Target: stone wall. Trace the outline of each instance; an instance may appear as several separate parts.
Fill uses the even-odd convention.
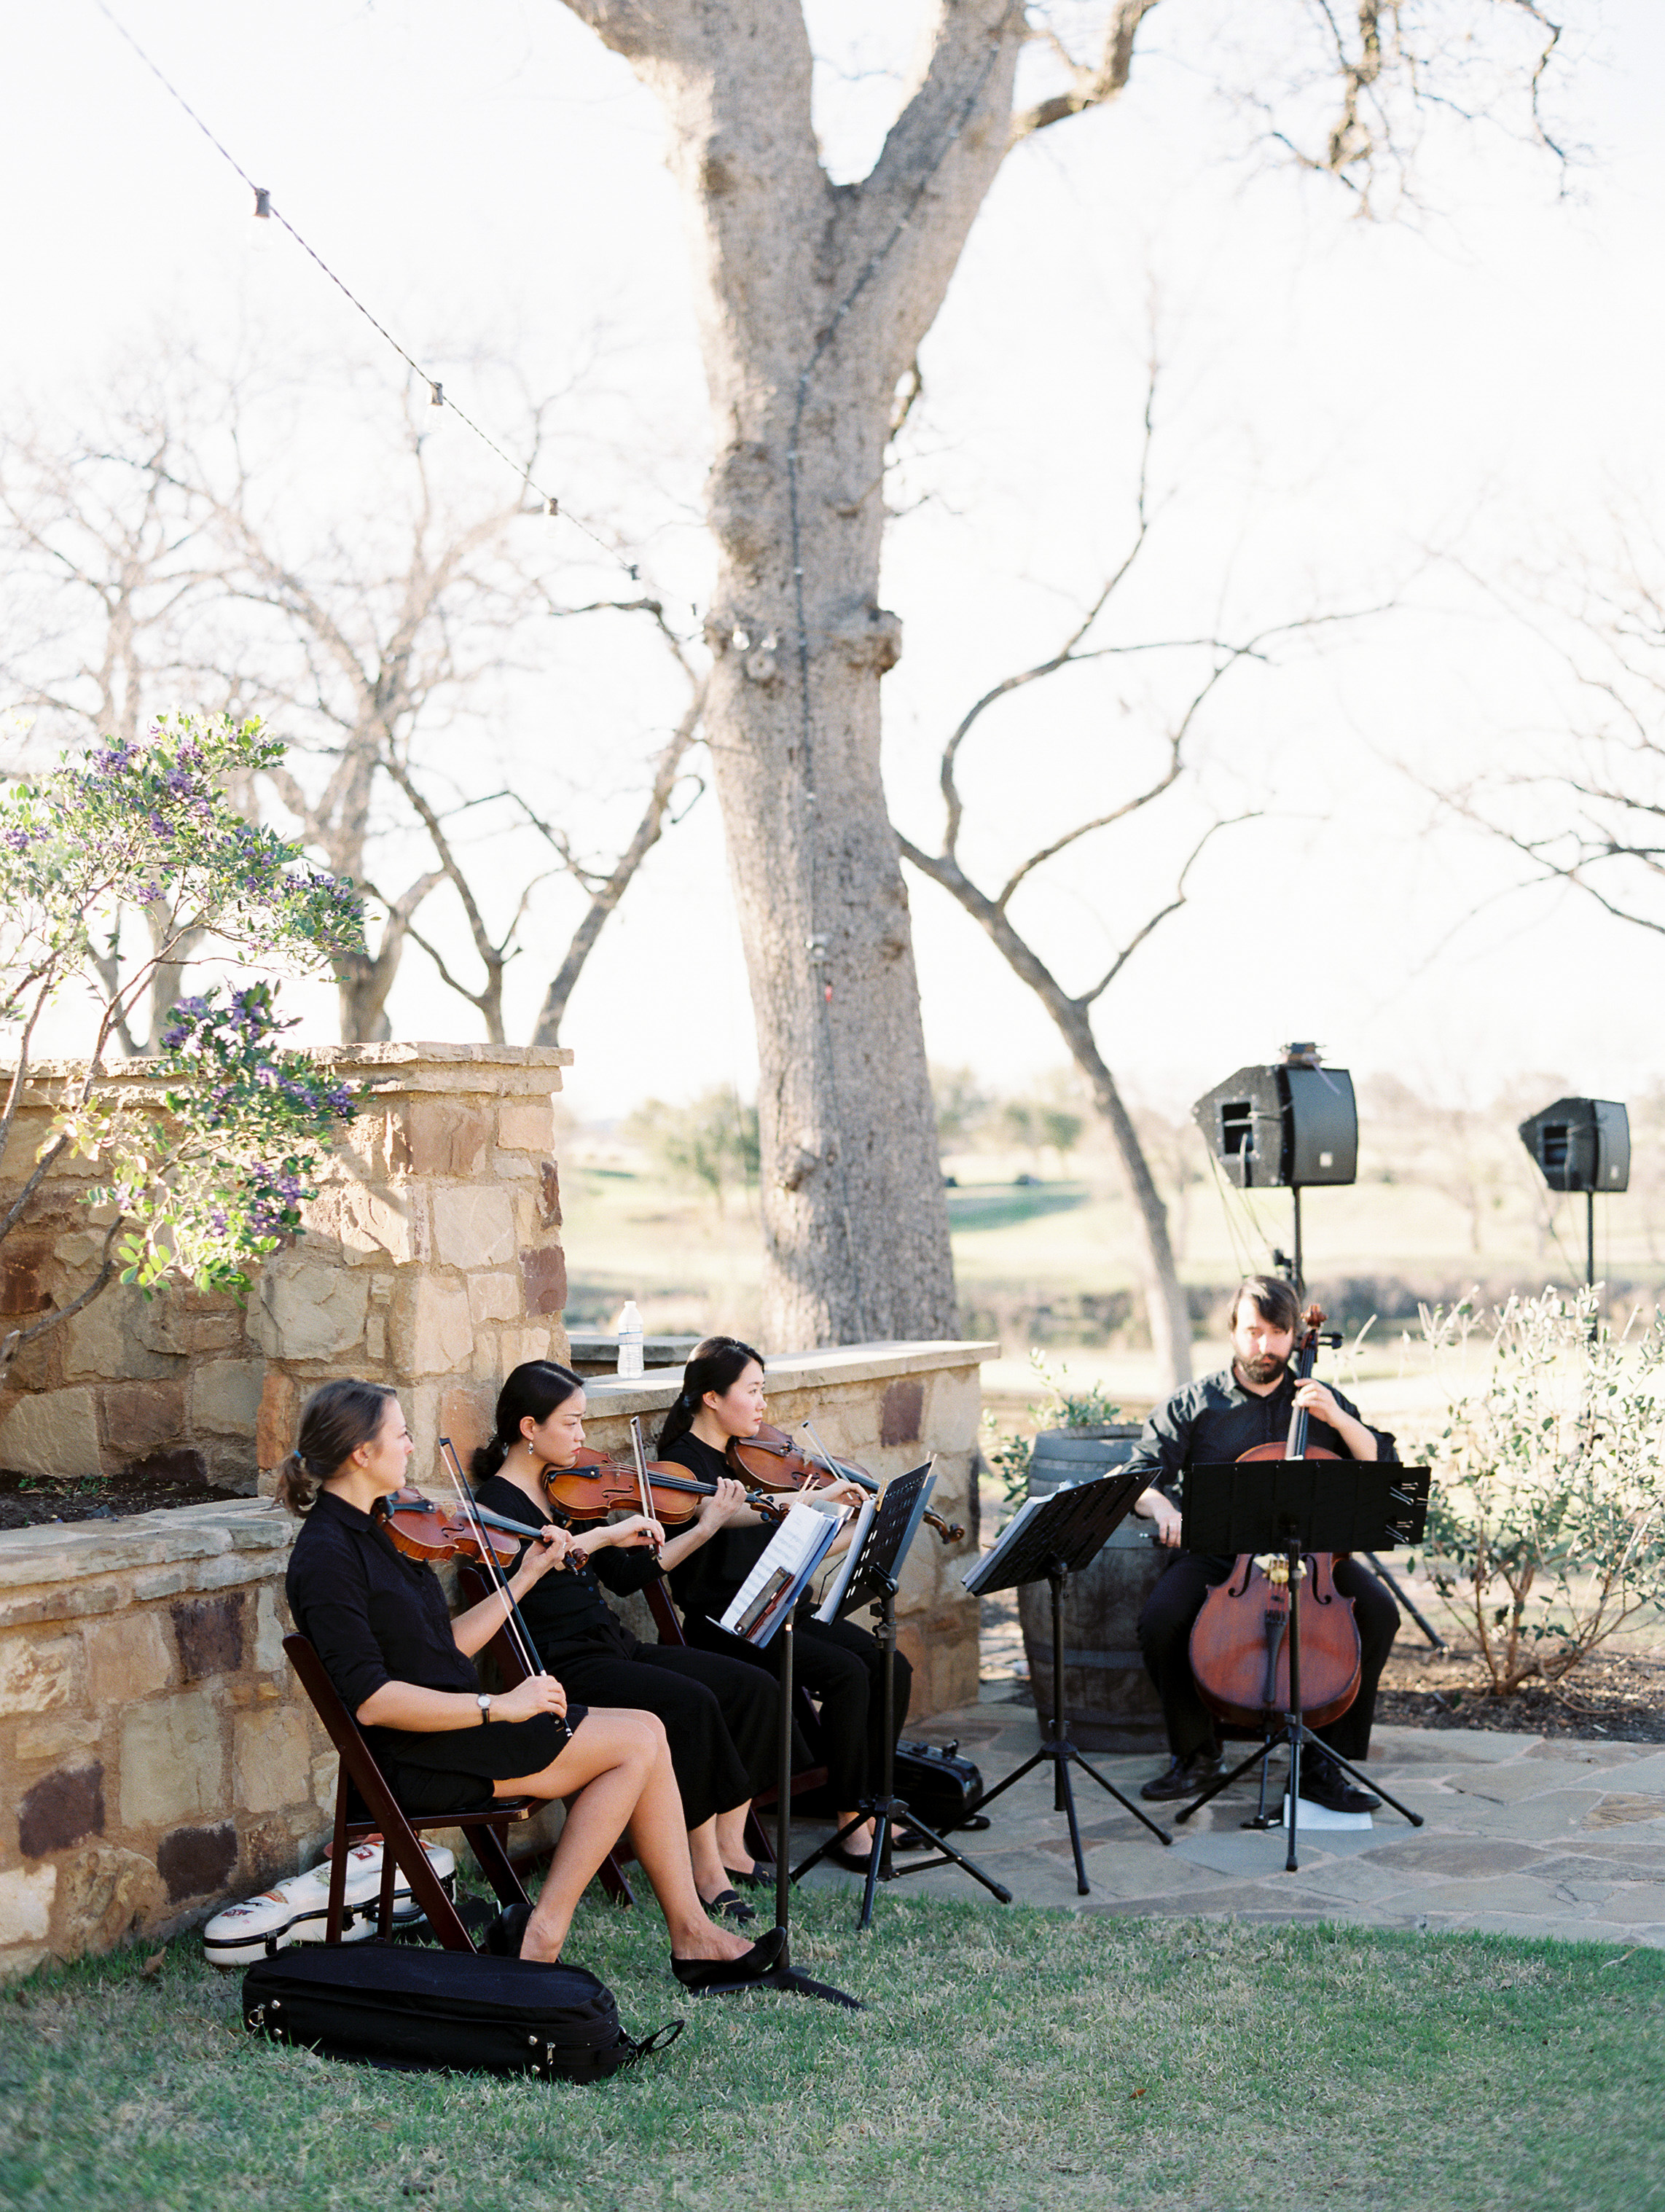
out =
[[[295,1525],[271,1501],[252,1501],[141,1515],[125,1520],[0,1533],[0,1790],[7,1812],[0,1842],[0,1970],[21,1972],[45,1958],[106,1949],[135,1930],[158,1934],[295,1870],[326,1836],[336,1761],[283,1658],[282,1581]]]
[[[451,1423],[466,1425],[506,1369],[529,1357],[564,1356],[565,1273],[550,1099],[571,1054],[556,1048],[395,1043],[319,1049],[313,1057],[362,1087],[364,1109],[321,1176],[319,1197],[303,1211],[306,1234],[258,1269],[246,1305],[169,1285],[151,1297],[116,1285],[20,1355],[0,1391],[0,1468],[53,1476],[176,1474],[250,1494],[292,1447],[299,1406],[317,1382],[350,1373],[399,1385],[423,1470],[434,1468],[435,1437]],[[77,1200],[94,1176],[85,1161],[52,1176],[25,1226],[0,1246],[0,1329],[31,1322],[86,1281],[101,1238],[101,1218]],[[76,1068],[65,1063],[36,1071],[0,1170],[0,1209],[31,1170],[56,1100]],[[143,1061],[115,1066],[112,1079],[140,1105],[153,1105],[160,1087]]]

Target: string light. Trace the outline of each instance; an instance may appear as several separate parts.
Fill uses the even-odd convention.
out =
[[[95,7],[254,195],[254,219],[277,222],[419,379],[429,386],[431,406],[449,409],[483,445],[516,474],[538,499],[546,517],[559,517],[592,542],[611,560],[624,568],[633,581],[640,580],[639,566],[627,561],[591,526],[568,510],[563,514],[557,499],[538,485],[527,468],[520,464],[459,406],[444,395],[443,384],[432,379],[273,204],[270,189],[254,185],[246,170],[110,9],[106,0],[94,0]]]

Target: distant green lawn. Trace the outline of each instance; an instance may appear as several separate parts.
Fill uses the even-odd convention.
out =
[[[777,1995],[690,2003],[668,1978],[658,1913],[586,1905],[568,1951],[610,1981],[633,2030],[687,2014],[683,2041],[642,2068],[593,2087],[379,2073],[264,2045],[240,2031],[238,1978],[204,1966],[196,1937],[180,1937],[151,1979],[135,1953],[38,1975],[0,2000],[0,2201],[21,2208],[567,2208],[601,2212],[764,2206],[972,2212],[1085,2208],[1415,2208],[1415,2212],[1634,2212],[1665,2203],[1665,1956],[1652,1950],[1339,1929],[1130,1920],[909,1899],[882,1902],[872,1935],[856,1938],[849,1895],[803,1898],[798,1961],[867,2001],[859,2015]]]

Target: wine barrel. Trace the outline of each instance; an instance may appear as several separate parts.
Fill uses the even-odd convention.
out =
[[[1064,1686],[1069,1734],[1084,1749],[1135,1753],[1160,1751],[1167,1743],[1159,1701],[1144,1665],[1136,1634],[1139,1613],[1168,1562],[1165,1555],[1148,1540],[1154,1523],[1129,1516],[1086,1569],[1069,1578],[1064,1604]],[[1029,1476],[1030,1496],[1047,1495],[1066,1483],[1091,1480],[1127,1461],[1140,1431],[1136,1424],[1042,1432],[1036,1439]],[[1020,1618],[1037,1716],[1049,1723],[1053,1701],[1050,1587],[1042,1581],[1024,1585],[1018,1592]]]

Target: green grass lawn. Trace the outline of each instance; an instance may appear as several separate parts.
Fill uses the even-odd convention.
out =
[[[196,1937],[181,1936],[148,1978],[135,1952],[39,1974],[0,1997],[0,2194],[9,2207],[285,2208],[581,2206],[588,2212],[773,2206],[1018,2212],[1018,2208],[1531,2208],[1531,2212],[1631,2212],[1665,2203],[1665,1958],[1659,1952],[1470,1936],[1128,1919],[886,1899],[866,1939],[854,1935],[852,1898],[824,1893],[801,1899],[797,1960],[866,2000],[859,2015],[777,1995],[690,2002],[668,1978],[658,1913],[586,1905],[568,1953],[605,1975],[634,2032],[685,2013],[682,2042],[640,2069],[593,2087],[378,2073],[263,2045],[240,2028],[239,1978],[203,1966]]]

